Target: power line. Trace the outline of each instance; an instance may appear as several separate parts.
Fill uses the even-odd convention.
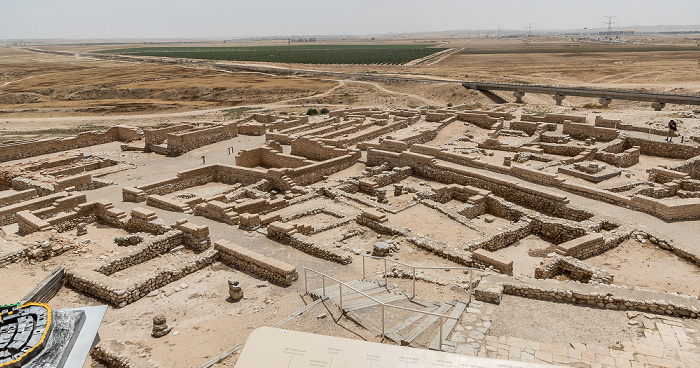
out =
[[[608,26],[607,31],[607,37],[610,41],[611,37],[612,25],[618,23],[616,22],[612,22],[613,19],[617,17],[618,16],[603,16],[608,19],[607,26]]]

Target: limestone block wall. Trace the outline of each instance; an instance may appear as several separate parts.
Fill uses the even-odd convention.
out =
[[[135,128],[121,126],[119,127],[112,127],[105,131],[96,131],[84,132],[72,137],[46,139],[38,140],[20,141],[0,144],[0,162],[4,162],[24,158],[74,149],[107,143],[119,140],[133,139],[134,135],[142,134]]]
[[[556,114],[548,113],[544,118],[544,122],[553,123],[564,123],[567,121],[584,124],[587,122],[587,118],[584,116],[569,115],[561,114]]]
[[[96,345],[90,352],[90,356],[94,359],[104,363],[107,367],[114,368],[163,368],[153,361],[142,356],[128,347],[124,342],[117,340],[105,340]]]
[[[316,257],[343,264],[348,264],[353,261],[350,255],[334,247],[333,248],[315,243],[312,238],[299,234],[293,225],[276,221],[267,226],[268,237],[281,240],[286,241],[292,246]]]
[[[138,245],[123,252],[117,255],[109,257],[102,262],[95,270],[95,271],[108,276],[137,264],[148,261],[168,252],[183,243],[183,235],[182,231],[176,230],[172,230],[164,234],[146,238]]]
[[[32,189],[20,190],[21,191],[13,190],[0,191],[0,207],[3,207],[38,197],[36,189]]]
[[[171,126],[163,127],[159,128],[145,129],[143,130],[144,136],[145,149],[147,152],[152,150],[152,146],[161,144],[165,142],[167,138],[167,134],[172,133],[183,131],[191,129],[193,125],[189,123],[184,123]]]
[[[694,157],[681,163],[669,166],[668,169],[688,174],[691,178],[696,180],[700,180],[700,157]]]
[[[16,213],[27,210],[30,211],[39,209],[51,206],[56,200],[69,196],[70,194],[65,192],[62,192],[32,199],[3,207],[0,207],[0,226],[8,225],[17,221]]]
[[[576,123],[567,120],[563,122],[563,134],[567,134],[578,139],[583,139],[594,138],[601,141],[611,141],[617,138],[619,134],[619,131],[615,129],[598,127],[582,123]]]
[[[680,144],[677,140],[676,142],[656,141],[639,137],[627,137],[625,140],[625,150],[639,145],[641,154],[652,156],[681,159],[690,159],[700,155],[700,146],[695,146],[684,144]]]
[[[487,113],[477,112],[458,112],[456,115],[459,120],[470,123],[485,129],[492,129],[494,125],[500,123],[504,120],[503,118],[493,117],[489,116]]]
[[[214,247],[219,253],[219,261],[238,269],[256,274],[274,283],[285,285],[290,285],[299,278],[296,267],[288,264],[252,251],[225,240],[220,240],[215,242]]]
[[[524,131],[530,136],[534,135],[537,130],[542,129],[549,131],[556,131],[557,127],[556,123],[550,123],[544,124],[540,122],[517,121],[513,121],[509,123],[510,129]]]
[[[176,156],[200,147],[210,144],[230,139],[238,135],[238,125],[235,123],[225,123],[193,131],[178,133],[167,133],[167,147],[169,155]]]
[[[604,284],[612,284],[614,276],[607,271],[593,266],[572,257],[557,255],[546,260],[535,269],[535,278],[542,279],[550,279],[565,273],[574,280],[585,283],[587,283],[591,281]]]
[[[285,173],[288,177],[292,178],[297,185],[303,186],[318,182],[322,180],[324,176],[327,176],[350,167],[356,163],[359,158],[361,158],[361,152],[357,150],[346,155],[326,160],[325,161],[316,163],[293,169],[286,170]]]
[[[500,275],[489,275],[484,278],[475,290],[475,299],[499,304],[503,293],[529,298],[574,304],[586,305],[605,309],[622,310],[634,310],[690,318],[698,318],[700,314],[700,303],[697,298],[645,290],[630,289],[622,286],[599,284],[592,285],[575,282],[561,282],[553,280],[543,280],[524,278],[516,278]]]
[[[267,147],[260,147],[253,149],[240,151],[236,156],[235,161],[237,166],[248,167],[255,167],[259,166],[281,168],[295,168],[311,164],[314,162],[301,157],[291,155],[287,155],[271,149]]]
[[[625,168],[633,166],[639,163],[640,153],[640,147],[633,147],[626,150],[621,153],[614,153],[604,152],[600,151],[596,152],[595,157],[597,160],[605,162],[615,166]]]

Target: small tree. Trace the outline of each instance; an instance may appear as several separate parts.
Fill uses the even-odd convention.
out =
[[[328,114],[329,112],[330,111],[326,108],[322,108],[320,111],[321,114]]]
[[[312,116],[313,115],[318,115],[319,113],[317,109],[315,108],[309,108],[306,113],[306,115]]]

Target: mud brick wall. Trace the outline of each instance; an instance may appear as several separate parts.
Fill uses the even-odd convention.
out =
[[[219,252],[219,261],[238,269],[256,274],[274,283],[284,285],[290,285],[299,278],[296,267],[288,264],[252,251],[225,240],[220,240],[215,242],[214,248]]]
[[[557,256],[548,259],[542,264],[535,269],[535,278],[542,279],[550,279],[565,273],[574,280],[581,282],[587,283],[591,281],[606,284],[611,284],[614,277],[607,271],[593,266],[572,257],[555,255]]]

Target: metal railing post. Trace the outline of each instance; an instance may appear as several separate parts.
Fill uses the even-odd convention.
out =
[[[413,281],[412,290],[413,288],[412,298],[415,298],[416,296],[416,269],[417,268],[413,267]]]
[[[339,283],[339,295],[340,305],[341,313],[344,314],[343,303],[342,285],[342,283]]]
[[[443,335],[443,324],[444,318],[442,317],[440,317],[439,332],[439,351],[442,351]]]
[[[472,300],[473,288],[473,270],[469,270],[469,302],[470,304]]]
[[[325,278],[325,275],[322,275],[322,285],[323,295],[326,296]]]
[[[382,339],[386,338],[385,337],[385,308],[384,304],[381,304],[381,310],[382,316],[381,316],[382,334]]]
[[[387,268],[387,262],[385,257],[384,260],[384,271],[385,287],[388,287]]]
[[[366,257],[364,255],[362,258],[362,264],[363,276],[362,280],[366,280],[365,265],[365,261]]]
[[[308,290],[307,273],[307,269],[308,268],[304,267],[304,281],[306,294],[309,294]]]

